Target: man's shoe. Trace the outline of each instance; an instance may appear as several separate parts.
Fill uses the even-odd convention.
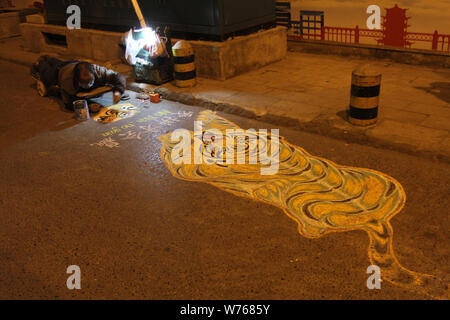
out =
[[[38,69],[39,65],[39,63],[37,62],[33,64],[30,69],[30,73],[33,78],[37,80],[41,79],[40,78]]]

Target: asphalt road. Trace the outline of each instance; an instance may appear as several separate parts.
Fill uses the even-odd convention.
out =
[[[166,101],[147,105],[133,101],[142,111],[132,118],[109,124],[99,124],[94,121],[78,122],[71,113],[63,111],[55,99],[39,97],[25,67],[0,61],[1,119],[0,124],[0,299],[283,299],[428,299],[432,297],[419,291],[383,282],[380,291],[366,288],[369,238],[363,230],[329,234],[317,239],[307,239],[298,233],[296,224],[279,209],[270,205],[235,196],[207,184],[184,181],[174,178],[160,158],[161,144],[157,137],[178,127],[192,129],[195,116],[203,109]],[[403,266],[416,272],[435,275],[444,282],[449,273],[449,196],[450,167],[447,163],[434,162],[392,151],[349,143],[279,127],[281,136],[314,154],[341,164],[378,170],[396,178],[404,187],[407,197],[406,207],[391,220],[394,231],[394,248],[396,256]],[[77,264],[81,269],[81,290],[68,290],[66,268]],[[228,115],[222,115],[244,128],[273,128],[268,124]]]

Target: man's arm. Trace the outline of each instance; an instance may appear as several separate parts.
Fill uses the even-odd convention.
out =
[[[99,85],[106,85],[111,86],[114,92],[118,92],[122,95],[125,91],[126,87],[126,78],[122,75],[121,74],[103,67],[94,64],[94,68],[96,75],[100,82]]]
[[[114,93],[113,97],[113,101],[115,104],[120,102],[120,99],[126,88],[126,78],[121,74],[103,67],[97,65],[93,65],[96,75],[99,80],[99,85],[107,85],[112,87]]]
[[[64,90],[62,89],[60,89],[61,95],[62,100],[66,107],[68,109],[73,111],[74,110],[73,105],[74,98]]]

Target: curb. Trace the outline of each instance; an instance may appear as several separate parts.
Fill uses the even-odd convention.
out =
[[[1,45],[0,47],[0,59],[2,60],[18,64],[27,66],[31,66],[37,59],[39,56],[39,54],[32,53],[26,52],[20,52],[20,54],[14,54],[18,52],[9,51],[8,53],[7,48],[1,48]]]
[[[295,52],[322,54],[331,54],[346,57],[350,56],[371,59],[387,59],[398,63],[407,64],[428,66],[438,68],[450,68],[450,54],[442,51],[423,49],[401,48],[389,46],[381,46],[365,44],[360,44],[336,42],[316,40],[288,40],[288,50]]]
[[[135,92],[154,91],[162,95],[165,99],[185,104],[187,105],[200,107],[214,111],[218,111],[247,118],[265,122],[274,125],[284,126],[293,129],[305,131],[311,133],[346,141],[346,142],[383,148],[425,158],[436,161],[440,161],[450,163],[450,151],[440,150],[422,150],[413,145],[402,143],[398,143],[388,140],[375,137],[367,134],[368,128],[361,128],[352,126],[345,120],[341,117],[334,115],[327,116],[321,115],[310,121],[303,121],[300,119],[269,112],[262,115],[257,114],[253,111],[241,106],[224,102],[219,102],[196,96],[188,92],[176,92],[166,87],[154,86],[147,84],[140,84],[133,82],[128,82],[127,89]],[[19,55],[15,55],[4,50],[0,50],[0,59],[11,62],[27,66],[31,66],[40,54],[23,52]]]
[[[303,121],[300,119],[269,112],[263,115],[258,115],[253,111],[241,106],[224,102],[217,102],[206,98],[198,97],[188,92],[177,92],[165,87],[161,87],[136,83],[132,82],[127,85],[127,89],[137,92],[151,91],[155,91],[168,100],[177,102],[192,106],[200,107],[214,111],[218,111],[264,122],[274,125],[284,126],[290,128],[337,139],[350,143],[354,143],[387,149],[412,155],[424,157],[431,160],[446,162],[450,163],[450,151],[440,150],[428,150],[420,149],[413,145],[394,142],[389,140],[376,137],[367,134],[370,127],[354,127],[343,118],[337,115],[331,115],[329,116],[321,115],[310,121]]]

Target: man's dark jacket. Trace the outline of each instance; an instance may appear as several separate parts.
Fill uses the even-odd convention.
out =
[[[75,68],[81,61],[76,60],[64,61],[48,56],[41,56],[32,68],[32,74],[38,73],[41,80],[48,87],[58,85],[60,89],[62,99],[68,109],[73,109],[72,102],[77,99],[75,94],[84,90],[78,86],[78,79],[76,79]],[[123,94],[126,87],[126,80],[124,76],[112,70],[93,64],[91,63],[95,78],[93,86],[90,90],[103,86],[111,86],[113,91],[117,91]]]

